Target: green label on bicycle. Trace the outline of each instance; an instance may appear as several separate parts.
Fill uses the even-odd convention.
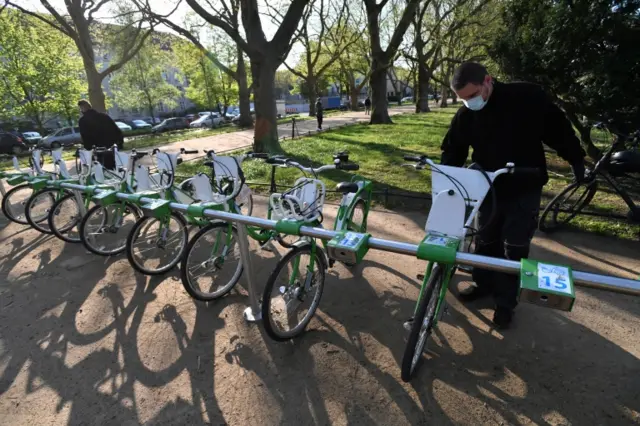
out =
[[[339,261],[350,264],[355,264],[360,262],[364,257],[368,250],[368,241],[370,237],[370,234],[364,234],[348,231],[342,231],[327,243],[327,253],[330,258]]]
[[[575,300],[575,295],[571,268],[569,266],[557,265],[540,262],[533,260],[523,259],[521,262],[521,279],[519,297],[521,301],[555,309],[566,311],[571,311]]]
[[[434,234],[427,234],[418,247],[417,257],[420,259],[447,264],[451,264],[455,263],[456,255],[460,242],[459,238],[445,236]]]

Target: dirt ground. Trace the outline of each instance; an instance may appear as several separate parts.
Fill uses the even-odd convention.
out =
[[[80,246],[65,243],[0,219],[0,425],[84,424],[89,425],[183,424],[246,425],[468,425],[491,424],[611,425],[640,424],[640,299],[594,290],[578,290],[574,312],[563,313],[529,305],[519,305],[513,329],[501,333],[490,327],[491,310],[489,301],[463,307],[449,293],[450,308],[430,344],[418,377],[409,385],[400,381],[400,366],[406,335],[400,323],[410,315],[419,290],[416,274],[424,271],[424,263],[411,258],[371,250],[364,263],[351,271],[339,265],[328,275],[319,311],[305,334],[291,343],[272,343],[259,325],[245,323],[241,315],[248,302],[245,280],[229,296],[209,305],[193,302],[183,289],[176,272],[160,279],[135,274],[124,256],[106,260],[89,254]],[[640,275],[640,244],[566,232],[551,239],[536,237],[532,258],[570,264],[577,269],[635,278]],[[424,212],[405,214],[377,211],[370,218],[370,231],[378,237],[419,242],[426,216]],[[262,285],[280,253],[255,250],[256,281]],[[335,208],[328,205],[327,226],[333,223]],[[469,277],[459,272],[459,281]]]

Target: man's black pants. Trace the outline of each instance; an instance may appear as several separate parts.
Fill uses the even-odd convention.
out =
[[[320,113],[316,115],[318,116],[317,117],[318,129],[322,129],[323,115],[324,114]]]
[[[493,204],[489,193],[480,209],[478,216],[480,232],[476,240],[475,254],[518,261],[529,256],[530,243],[537,226],[542,188],[502,197],[498,192],[497,204],[495,214],[490,223],[486,226],[490,218]],[[473,268],[473,279],[477,286],[492,292],[497,307],[512,309],[517,305],[517,299],[519,284],[519,276],[504,273]]]

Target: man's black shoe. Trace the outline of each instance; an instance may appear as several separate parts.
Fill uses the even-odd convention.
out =
[[[492,292],[486,287],[481,287],[473,285],[459,292],[459,298],[464,302],[472,302],[479,299],[489,296]]]
[[[513,315],[513,310],[508,308],[497,307],[494,313],[493,320],[494,325],[499,329],[508,329],[512,321]]]

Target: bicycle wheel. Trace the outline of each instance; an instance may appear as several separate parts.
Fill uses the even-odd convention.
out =
[[[433,321],[437,314],[438,301],[443,283],[444,271],[438,264],[434,264],[432,271],[426,283],[423,287],[421,297],[418,303],[418,308],[415,314],[412,326],[402,360],[401,377],[403,381],[409,382],[413,376],[420,361],[429,336],[433,327]]]
[[[366,205],[363,199],[359,199],[356,203],[353,209],[351,216],[348,220],[347,229],[356,232],[366,232],[366,226],[365,219]]]
[[[85,206],[79,207],[75,194],[67,194],[54,203],[48,217],[48,225],[54,235],[65,242],[74,243],[81,243],[79,223],[83,220],[82,210]],[[83,200],[86,196],[82,196]]]
[[[80,224],[80,238],[84,246],[92,253],[103,256],[112,256],[122,253],[126,248],[127,238],[136,222],[140,219],[141,215],[137,208],[127,203],[117,203],[106,206],[97,205],[88,210]]]
[[[6,218],[16,223],[24,225],[28,224],[25,213],[25,207],[28,200],[33,194],[33,189],[27,184],[23,184],[16,186],[9,190],[2,199],[1,207],[3,213]]]
[[[324,284],[326,267],[320,251],[320,247],[316,247],[316,253],[312,259],[312,244],[297,245],[281,259],[267,281],[262,300],[262,317],[266,333],[273,339],[277,341],[286,341],[302,333],[312,318],[319,304]],[[308,304],[308,308],[304,308]]]
[[[52,234],[53,232],[49,226],[48,221],[48,216],[56,201],[59,193],[59,189],[49,188],[45,188],[35,193],[30,197],[25,206],[25,216],[30,226],[44,234]]]
[[[576,182],[572,183],[556,196],[552,200],[544,209],[538,224],[539,229],[544,232],[553,232],[565,225],[581,212],[583,208],[587,206],[593,198],[597,190],[597,181],[594,180],[588,183]]]
[[[211,301],[226,295],[237,283],[243,271],[242,259],[241,259],[236,228],[231,226],[227,223],[217,222],[204,227],[192,238],[187,247],[184,259],[181,266],[181,278],[184,288],[194,299],[202,301]]]
[[[239,210],[240,214],[247,216],[251,216],[253,209],[253,198],[251,194],[250,194],[242,200],[237,200],[236,204]]]
[[[162,220],[151,217],[144,217],[137,221],[128,235],[126,249],[128,260],[137,271],[147,275],[162,275],[177,265],[183,257],[188,241],[188,231],[186,222],[180,214],[172,212],[168,218]]]

